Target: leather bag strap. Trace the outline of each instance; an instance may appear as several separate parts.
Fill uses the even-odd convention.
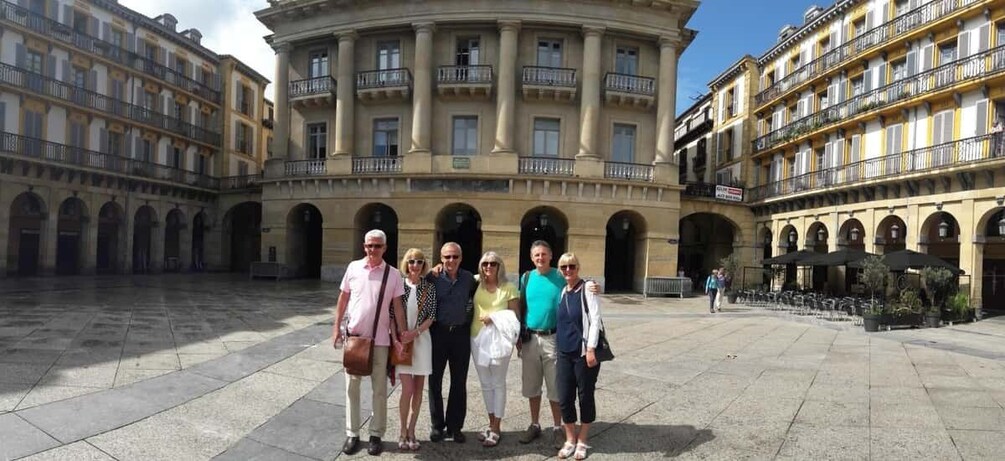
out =
[[[385,262],[385,269],[382,280],[379,294],[378,299],[377,308],[377,312],[375,316],[374,323],[372,331],[372,336],[376,341],[376,331],[378,326],[380,314],[383,309],[383,305],[382,307],[387,282],[390,270],[390,265]]]

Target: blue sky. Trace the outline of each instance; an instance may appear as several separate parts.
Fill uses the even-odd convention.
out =
[[[801,25],[803,14],[811,5],[818,5],[826,9],[834,4],[834,0],[703,0],[686,27],[699,31],[697,37],[681,56],[678,65],[677,114],[682,112],[695,102],[690,98],[708,91],[707,83],[746,53],[757,58],[776,43],[778,32],[784,24]]]

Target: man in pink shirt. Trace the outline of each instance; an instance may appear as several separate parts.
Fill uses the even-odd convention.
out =
[[[405,332],[400,340],[405,343],[412,340],[403,323],[405,316],[401,302],[404,286],[400,272],[393,268],[388,276],[383,298],[382,306],[377,306],[383,277],[387,263],[383,260],[386,244],[386,234],[379,230],[371,230],[364,236],[364,249],[366,256],[349,264],[340,286],[341,292],[338,301],[333,333],[335,348],[339,347],[344,338],[341,326],[347,313],[347,330],[349,334],[374,338],[371,380],[373,412],[369,427],[369,441],[368,454],[376,456],[382,452],[382,440],[386,426],[387,398],[387,365],[389,349],[396,331]],[[346,439],[342,451],[350,456],[358,450],[361,425],[360,410],[360,385],[363,377],[346,374]],[[396,330],[391,332],[391,309],[393,309]],[[379,314],[377,330],[373,332],[374,316]]]

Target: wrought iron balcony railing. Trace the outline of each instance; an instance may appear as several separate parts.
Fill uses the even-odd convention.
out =
[[[440,66],[437,70],[437,81],[441,84],[491,84],[493,80],[492,67],[488,65],[473,65],[469,66],[455,65],[450,66]]]
[[[33,12],[16,4],[0,0],[0,21],[6,21],[53,39],[66,43],[74,47],[102,57],[123,66],[139,70],[207,99],[217,104],[221,103],[220,83],[216,77],[207,83],[197,81],[175,70],[114,44],[75,30],[67,25]]]
[[[326,167],[326,163],[324,159],[311,159],[307,160],[293,160],[285,162],[285,176],[321,176],[325,175],[327,171]]]
[[[398,157],[386,156],[380,156],[376,157],[353,157],[352,162],[352,174],[382,174],[399,173],[402,171],[403,159]]]
[[[575,159],[551,157],[529,156],[524,156],[519,158],[518,165],[518,174],[549,176],[573,176],[575,168]]]
[[[525,66],[523,69],[522,82],[526,85],[563,87],[576,87],[576,70],[567,68],[544,67],[536,66]]]
[[[966,81],[985,78],[1000,74],[1005,70],[1005,45],[1003,45],[897,81],[813,113],[757,138],[753,142],[754,152],[760,152],[860,114],[871,111],[914,96],[933,93]]]
[[[299,97],[330,94],[335,92],[336,88],[336,82],[334,78],[330,76],[321,76],[312,78],[293,81],[289,83],[289,98],[295,98]]]
[[[607,73],[605,77],[605,90],[649,96],[655,95],[655,79],[650,77],[645,77],[633,75],[614,73]]]
[[[0,152],[10,155],[55,163],[66,166],[94,169],[127,176],[136,176],[160,180],[208,189],[218,189],[220,184],[219,179],[207,175],[149,162],[112,155],[6,132],[1,132],[0,137]]]
[[[220,134],[211,131],[149,109],[109,97],[32,72],[0,62],[0,85],[6,85],[65,101],[86,108],[149,125],[205,143],[216,146],[220,145]]]
[[[221,188],[223,190],[239,190],[252,189],[260,187],[260,182],[262,178],[262,174],[251,174],[247,175],[243,175],[223,177],[219,179]]]
[[[922,173],[933,170],[994,160],[1005,160],[1005,133],[992,133],[875,158],[867,159],[841,166],[815,171],[756,187],[751,190],[751,199],[755,201],[830,187],[856,184],[864,181],[884,179],[914,173]]]
[[[392,69],[365,71],[357,73],[357,90],[411,86],[412,78],[410,71],[405,68]]]
[[[616,162],[605,162],[605,171],[604,169],[605,178],[612,179],[623,179],[641,181],[653,181],[654,169],[653,165],[629,163]]]
[[[819,76],[853,58],[869,48],[891,42],[895,39],[919,28],[923,25],[933,22],[980,1],[981,0],[933,0],[872,29],[867,31],[843,44],[832,49],[780,79],[764,90],[755,95],[755,106],[761,106],[776,99],[784,93],[800,84]]]

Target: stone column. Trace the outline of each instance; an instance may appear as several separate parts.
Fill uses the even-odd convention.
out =
[[[429,153],[431,144],[432,94],[432,75],[433,33],[436,26],[431,22],[415,23],[413,26],[416,32],[415,56],[413,80],[413,109],[411,145],[409,153]]]
[[[60,195],[53,191],[47,196],[47,204],[49,208],[46,216],[41,222],[39,249],[39,254],[40,264],[38,274],[48,276],[56,275],[58,242],[58,232],[59,210],[61,204]]]
[[[289,55],[291,46],[285,43],[281,43],[274,46],[277,58],[275,98],[275,128],[273,141],[274,145],[273,149],[275,158],[288,158],[290,129],[289,86]]]
[[[354,151],[354,131],[355,79],[354,59],[355,41],[358,35],[352,31],[337,34],[338,44],[338,59],[335,120],[335,150],[334,155],[351,155]]]
[[[678,56],[677,49],[679,42],[675,36],[664,36],[659,39],[660,53],[660,67],[658,85],[657,114],[657,142],[655,163],[669,163],[673,158],[673,150],[675,115],[675,96],[677,76],[677,64]]]
[[[516,86],[517,72],[517,46],[520,21],[499,21],[500,35],[500,47],[498,72],[497,117],[497,123],[494,147],[492,153],[514,153],[513,144],[515,120]]]
[[[580,147],[576,158],[586,157],[597,158],[597,142],[599,129],[600,115],[601,68],[602,40],[604,31],[602,27],[585,26],[583,30],[584,38],[583,73],[581,101]]]

